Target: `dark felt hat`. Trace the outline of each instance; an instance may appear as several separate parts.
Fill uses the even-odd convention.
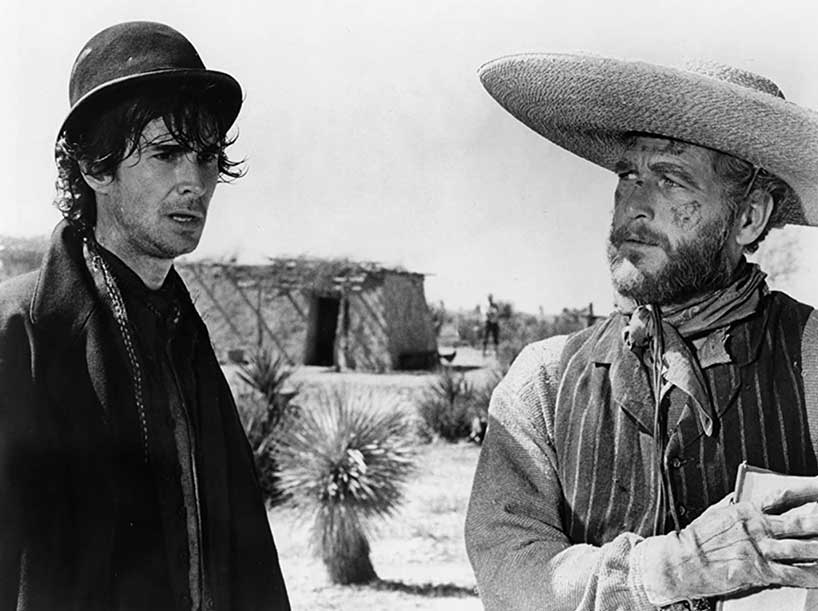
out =
[[[153,22],[135,21],[114,25],[100,32],[88,41],[75,60],[69,81],[69,97],[71,108],[60,129],[59,135],[77,127],[129,91],[140,90],[147,86],[172,88],[182,85],[200,88],[222,120],[225,131],[233,124],[242,104],[242,92],[239,83],[231,76],[225,73],[206,69],[194,47],[181,33],[166,25]]]

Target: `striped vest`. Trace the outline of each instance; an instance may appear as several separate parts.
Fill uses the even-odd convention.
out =
[[[801,335],[812,309],[782,294],[774,292],[765,297],[756,315],[729,328],[727,347],[732,362],[712,365],[703,369],[718,417],[712,438],[705,435],[693,411],[685,403],[686,395],[676,388],[670,391],[662,406],[668,410],[668,438],[662,457],[657,456],[653,436],[653,399],[647,375],[639,360],[627,349],[621,339],[624,317],[616,314],[593,327],[569,337],[563,352],[560,381],[554,413],[545,417],[550,423],[563,491],[562,520],[571,541],[602,545],[626,530],[644,536],[651,536],[660,462],[668,474],[673,502],[684,526],[733,490],[738,465],[743,462],[785,473],[803,475],[818,473],[806,412],[801,366]]]

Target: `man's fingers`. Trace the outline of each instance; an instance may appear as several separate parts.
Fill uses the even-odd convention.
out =
[[[770,535],[778,539],[794,538],[803,539],[814,537],[818,537],[818,514],[813,511],[818,505],[811,504],[808,506],[803,506],[789,511],[781,515],[770,516],[766,516],[766,520],[767,529]]]
[[[818,566],[810,566],[804,567],[785,564],[772,564],[771,568],[775,576],[776,581],[776,585],[795,587],[812,588],[818,588]]]
[[[792,564],[793,563],[803,563],[818,562],[818,539],[766,539],[759,543],[759,548],[764,557],[769,561]],[[818,576],[818,565],[813,570]]]
[[[818,501],[818,477],[808,477],[804,477],[792,478],[793,483],[788,482],[788,488],[778,490],[764,497],[760,505],[761,509],[766,513],[779,514],[809,502]]]

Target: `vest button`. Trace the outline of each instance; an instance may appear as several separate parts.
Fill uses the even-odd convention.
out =
[[[682,465],[682,461],[677,457],[675,457],[670,460],[670,466],[675,469],[679,469]]]
[[[687,508],[682,504],[681,503],[677,505],[677,511],[679,516],[681,517],[685,516],[687,512]]]

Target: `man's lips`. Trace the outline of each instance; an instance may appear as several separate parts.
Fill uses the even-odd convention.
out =
[[[188,211],[179,211],[175,212],[172,212],[167,215],[169,217],[173,220],[177,222],[184,223],[195,223],[203,221],[204,216],[200,213]]]

